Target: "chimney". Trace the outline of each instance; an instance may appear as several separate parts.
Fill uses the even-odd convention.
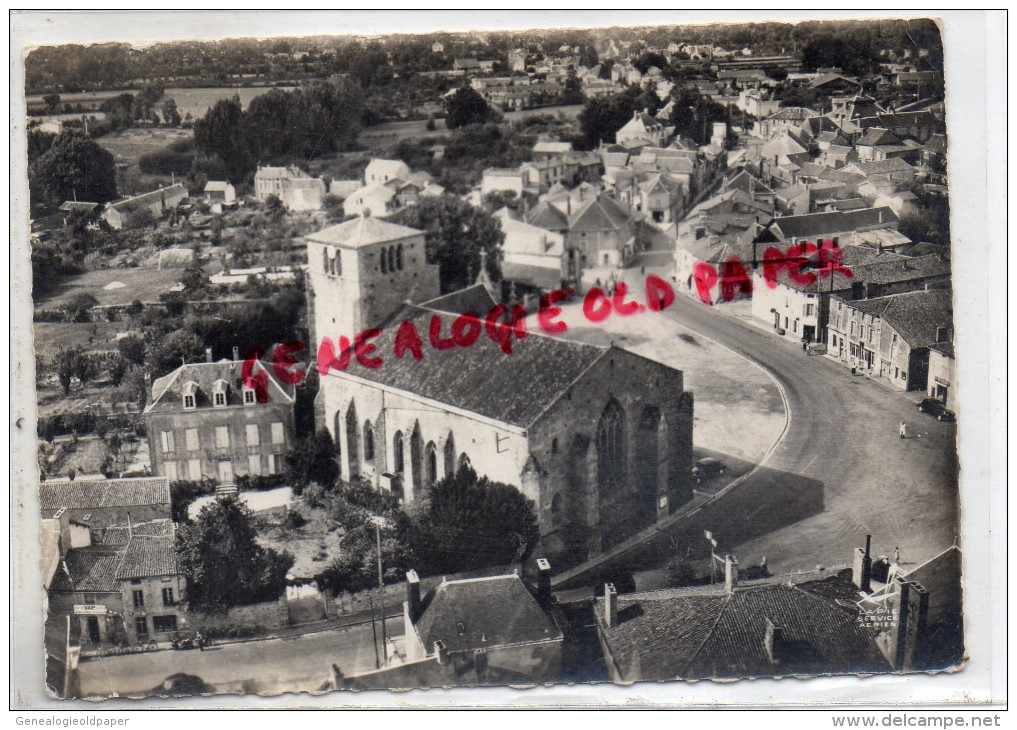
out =
[[[409,570],[406,574],[407,606],[408,615],[411,623],[415,624],[420,617],[421,613],[421,593],[419,577],[415,570]]]
[[[881,208],[878,212],[878,221],[881,225],[883,221],[883,213]]]
[[[738,561],[733,555],[727,555],[724,560],[725,582],[725,591],[732,594],[738,583]]]
[[[917,647],[924,637],[926,631],[929,597],[928,591],[919,583],[900,577],[895,580],[899,596],[898,615],[894,648],[893,666],[896,670],[908,672],[915,671],[915,655]]]
[[[604,622],[607,627],[611,627],[617,624],[617,592],[613,583],[605,583],[604,590]]]
[[[146,400],[151,400],[152,396],[152,380],[151,373],[147,370],[144,374],[145,392],[146,396]]]
[[[434,643],[434,653],[440,665],[447,665],[449,662],[449,655],[446,646],[443,641],[437,639]]]
[[[213,363],[213,351],[211,347],[205,348],[205,358],[207,363]]]
[[[232,349],[232,358],[234,362],[238,361],[240,360],[239,355],[239,347],[235,346]]]
[[[537,600],[540,605],[545,608],[551,604],[551,567],[549,561],[544,558],[537,558],[536,563],[538,572],[537,577]]]
[[[869,593],[871,589],[871,569],[872,563],[870,551],[871,549],[871,535],[866,535],[866,546],[864,549],[856,547],[852,570],[852,583],[863,592]]]
[[[783,629],[775,625],[769,618],[765,618],[764,649],[771,663],[775,665],[780,664],[780,656],[783,643]]]

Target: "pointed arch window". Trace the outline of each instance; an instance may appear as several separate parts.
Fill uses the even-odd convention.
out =
[[[382,274],[388,273],[389,269],[388,258],[388,248],[382,248],[380,252],[380,264]]]
[[[453,434],[450,432],[446,440],[443,450],[444,477],[451,477],[455,474],[456,463],[455,446]]]
[[[370,462],[374,460],[374,430],[370,420],[364,422],[363,431],[363,435],[364,441],[363,445],[364,451],[364,460]]]
[[[393,464],[394,470],[397,474],[401,474],[404,470],[405,465],[404,458],[404,439],[402,431],[397,431],[393,438]]]
[[[425,452],[426,453],[427,485],[434,485],[438,479],[437,456],[437,449],[434,442],[428,442]]]
[[[396,248],[396,269],[400,271],[403,270],[403,246],[400,242]]]

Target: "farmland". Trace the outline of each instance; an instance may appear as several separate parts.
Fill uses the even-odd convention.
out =
[[[218,100],[231,98],[235,95],[239,96],[241,104],[245,109],[252,99],[269,91],[274,87],[266,86],[253,86],[249,87],[220,87],[198,88],[167,88],[159,104],[168,99],[174,99],[181,117],[186,117],[188,113],[195,119],[202,117]],[[280,89],[288,90],[296,87],[291,86],[281,86]]]

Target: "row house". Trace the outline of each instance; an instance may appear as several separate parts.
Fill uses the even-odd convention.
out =
[[[212,362],[209,348],[206,362],[186,364],[153,382],[149,401],[144,411],[153,471],[171,481],[213,479],[224,485],[234,484],[238,475],[257,476],[283,473],[283,457],[293,443],[295,393],[293,385],[281,379],[273,366],[255,360],[245,381],[245,364],[234,349],[234,359]]]
[[[127,525],[107,529],[97,541],[65,550],[49,584],[48,607],[55,614],[68,616],[77,624],[83,646],[118,644],[139,645],[150,641],[167,642],[175,638],[177,632],[187,627],[186,582],[177,561],[173,523],[168,519],[154,522]]]
[[[837,270],[831,271],[820,269],[815,253],[809,259],[814,277],[807,281],[791,277],[783,267],[774,279],[767,281],[762,266],[753,273],[752,313],[754,318],[773,327],[776,333],[805,341],[827,341],[826,333],[831,298],[838,293],[856,300],[941,286],[950,278],[950,262],[938,254],[915,257],[902,256],[859,245],[842,246],[842,263],[852,271],[850,277]]]
[[[827,341],[827,356],[846,366],[866,371],[897,390],[929,390],[931,351],[933,347],[949,347],[952,340],[952,291],[946,288],[910,292],[859,300],[836,296],[832,299]],[[947,398],[951,379],[939,377],[946,382],[934,397]]]
[[[929,365],[927,395],[942,401],[945,406],[956,413],[958,409],[956,396],[953,387],[956,382],[956,363],[954,346],[952,342],[937,342],[929,345]]]

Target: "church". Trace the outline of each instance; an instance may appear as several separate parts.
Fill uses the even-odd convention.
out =
[[[316,343],[324,336],[352,335],[362,328],[388,323],[372,342],[384,365],[368,368],[355,357],[345,370],[331,369],[321,380],[316,410],[334,439],[344,482],[360,478],[409,502],[423,498],[432,484],[466,465],[493,480],[513,485],[533,502],[542,535],[542,553],[584,559],[599,553],[672,512],[691,498],[693,398],[684,388],[683,372],[615,346],[582,344],[532,331],[514,344],[510,354],[485,335],[468,345],[439,350],[425,348],[419,360],[409,352],[397,359],[393,346],[400,322],[412,321],[417,332],[428,333],[437,319],[446,337],[466,300],[459,292],[422,301],[424,288],[410,282],[429,281],[423,248],[409,248],[423,233],[397,226],[387,232],[395,238],[358,247],[342,247],[342,236],[325,231],[307,236]],[[396,267],[397,292],[388,293],[386,301],[399,302],[386,316],[378,309],[351,309],[351,301],[372,277],[377,286],[386,275],[372,247],[388,248],[403,242],[403,268]],[[358,272],[356,282],[334,273],[325,246],[337,246],[344,270]],[[364,218],[339,225],[366,227]]]

